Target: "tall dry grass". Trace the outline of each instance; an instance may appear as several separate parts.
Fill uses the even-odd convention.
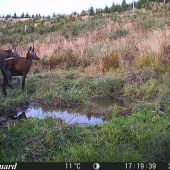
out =
[[[54,32],[47,35],[43,35],[42,39],[35,40],[35,50],[37,54],[41,59],[39,64],[36,64],[36,67],[47,68],[56,68],[85,67],[92,66],[101,69],[95,69],[99,71],[104,69],[108,70],[107,67],[114,68],[107,65],[105,60],[110,56],[110,62],[112,57],[110,54],[113,50],[114,51],[119,54],[118,58],[119,62],[119,67],[124,69],[132,66],[141,68],[144,67],[149,67],[157,71],[164,71],[169,69],[170,41],[170,30],[169,26],[158,28],[142,30],[144,29],[138,29],[141,23],[127,22],[123,23],[123,19],[120,23],[112,21],[108,22],[103,28],[97,29],[93,31],[86,31],[85,33],[70,37],[68,39],[64,38],[61,34]],[[22,46],[17,49],[21,55],[21,56],[25,56]],[[33,45],[31,43],[27,45]],[[155,23],[157,20],[154,20]],[[105,68],[101,68],[104,66]]]

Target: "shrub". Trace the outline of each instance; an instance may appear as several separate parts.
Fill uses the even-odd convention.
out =
[[[62,30],[62,34],[65,38],[66,39],[70,38],[69,37],[69,29],[67,25],[65,26],[64,26]]]
[[[69,69],[69,68],[78,67],[80,66],[85,67],[89,65],[90,65],[90,60],[86,57],[81,58],[74,54],[73,55],[73,50],[67,50],[63,52],[58,51],[58,49],[55,49],[53,53],[50,58],[46,61],[45,61],[41,64],[46,65],[48,65],[50,69],[53,69],[57,67]]]
[[[150,8],[150,5],[149,0],[147,0],[145,4],[146,11],[147,10],[151,9]]]
[[[76,27],[76,25],[71,25],[70,30],[72,36],[77,36],[78,35],[78,31]]]
[[[137,24],[137,29],[153,29],[160,28],[164,27],[166,23],[164,19],[163,21],[162,17],[161,19],[155,18],[148,18],[142,21],[140,20]]]
[[[8,36],[6,37],[2,38],[1,37],[0,42],[4,44],[8,43],[13,44],[15,43],[15,38],[10,36]]]
[[[126,79],[126,83],[132,87],[138,86],[136,87],[138,87],[144,83],[142,82],[144,82],[149,78],[153,77],[155,73],[156,72],[152,69],[146,67],[144,68],[139,70],[135,69],[131,68],[133,69],[128,69],[125,75]]]
[[[168,48],[165,48],[165,52],[161,54],[160,54],[153,52],[147,52],[149,53],[141,57],[136,58],[134,62],[136,66],[141,68],[148,67],[149,67],[153,69],[158,73],[165,73],[169,68],[169,61],[170,61],[168,52]]]
[[[122,37],[128,34],[130,32],[128,30],[121,26],[118,26],[120,27],[116,27],[113,31],[110,32],[109,37],[110,40],[120,38],[118,37]]]
[[[106,71],[110,69],[114,69],[118,67],[119,65],[119,52],[117,52],[113,50],[108,54],[110,55],[105,55],[102,60],[101,67],[102,70],[105,71]]]
[[[86,12],[87,11],[83,10],[80,15],[81,16],[86,16]]]

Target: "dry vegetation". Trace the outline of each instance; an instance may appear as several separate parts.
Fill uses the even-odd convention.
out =
[[[132,65],[138,68],[149,67],[157,71],[167,71],[169,68],[170,42],[170,30],[168,25],[161,29],[159,28],[145,32],[136,29],[134,24],[130,23],[125,24],[124,26],[122,25],[115,28],[115,24],[111,24],[109,23],[106,27],[99,30],[95,30],[87,36],[85,35],[80,35],[72,38],[66,39],[62,36],[58,36],[54,33],[48,37],[41,43],[38,39],[35,43],[35,47],[41,59],[41,66],[47,66],[51,68],[59,68],[82,67],[86,67],[92,65],[98,68],[97,71],[101,71],[115,68],[119,66],[122,68],[127,68]],[[127,31],[126,35],[114,38],[113,35],[117,36],[116,29],[121,29]],[[112,63],[108,62],[112,59]]]
[[[9,89],[9,96],[5,99],[0,96],[0,106],[1,112],[9,114],[12,104],[17,106],[17,102],[34,100],[38,100],[45,104],[64,104],[71,103],[76,104],[86,102],[89,97],[109,94],[123,98],[127,97],[132,99],[133,103],[128,108],[121,108],[114,104],[108,108],[109,120],[103,124],[85,127],[71,126],[67,125],[63,120],[50,117],[46,117],[43,119],[24,119],[13,124],[8,124],[6,129],[3,129],[0,134],[0,160],[6,162],[10,161],[17,162],[39,161],[60,162],[170,162],[170,122],[170,76],[169,72],[170,60],[170,3],[165,4],[151,2],[149,10],[142,9],[133,11],[129,10],[122,13],[117,12],[104,15],[100,13],[93,16],[89,16],[81,17],[80,15],[58,16],[52,18],[30,19],[26,21],[18,21],[14,20],[0,21],[0,37],[0,49],[8,42],[12,43],[16,41],[19,43],[17,49],[21,56],[25,56],[22,46],[26,45],[31,46],[34,39],[35,43],[35,50],[41,61],[35,61],[30,74],[27,75],[25,92],[21,95],[20,82],[19,78],[12,79],[15,90]],[[25,32],[24,27],[26,23],[29,29]]]
[[[69,27],[68,33],[68,37],[60,30],[57,32],[52,32],[48,34],[39,35],[38,40],[34,35],[30,34],[31,39],[35,39],[35,48],[41,60],[37,67],[39,66],[39,70],[46,68],[54,69],[55,68],[65,68],[84,67],[91,66],[96,67],[96,71],[101,71],[101,72],[118,67],[124,69],[132,66],[138,68],[149,67],[158,72],[167,71],[169,68],[170,40],[170,30],[169,26],[170,24],[168,17],[169,11],[156,13],[149,11],[137,10],[134,12],[127,12],[123,14],[109,14],[106,16],[102,16],[103,22],[100,26],[100,28],[96,27],[93,31],[89,27],[84,30],[76,30],[80,24],[88,25],[89,23],[93,21],[93,16],[87,20],[80,21],[78,20],[65,25],[63,29],[70,26],[74,28],[73,30]],[[27,40],[25,34],[24,40],[19,44],[18,49],[19,53],[23,56],[22,44]],[[55,18],[51,18],[51,23],[55,22]],[[96,17],[96,21],[100,21],[100,17]],[[9,37],[3,37],[4,39]],[[28,43],[30,46],[32,43]],[[16,42],[18,41],[15,37]]]
[[[129,70],[130,68],[132,74],[130,79],[126,81],[127,87],[129,88],[128,84],[134,80],[130,88],[142,86],[142,82],[152,77],[152,74],[143,76],[146,72],[159,74],[166,73],[165,75],[169,73],[170,57],[170,23],[169,18],[170,10],[170,4],[168,3],[165,5],[158,3],[151,3],[151,10],[140,9],[140,10],[135,9],[135,11],[130,10],[123,13],[117,13],[117,12],[104,15],[100,13],[93,16],[83,17],[79,15],[61,16],[42,18],[35,18],[24,21],[11,19],[5,21],[1,21],[0,24],[5,27],[0,29],[3,34],[0,38],[1,48],[7,41],[12,42],[17,41],[18,45],[17,49],[21,56],[25,56],[22,47],[26,45],[28,46],[32,45],[32,40],[34,40],[37,54],[40,58],[40,61],[33,62],[32,73],[39,73],[43,70],[54,70],[63,69],[67,70],[76,69],[80,70],[80,75],[93,77],[109,73],[109,72],[114,76],[121,74],[126,75],[130,74]],[[29,26],[27,31],[23,30],[26,23]],[[132,95],[132,91],[130,90],[124,94],[127,95]],[[147,97],[148,98],[153,95],[155,95],[157,90],[156,90]],[[146,93],[146,89],[142,94]]]

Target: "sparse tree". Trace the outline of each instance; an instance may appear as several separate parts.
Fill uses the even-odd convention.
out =
[[[113,3],[110,9],[110,13],[112,13],[116,12],[116,7],[114,3]]]
[[[81,16],[86,16],[86,12],[87,11],[83,10],[80,15]]]
[[[27,13],[26,12],[25,18],[30,18],[29,14]]]
[[[123,12],[127,10],[127,7],[126,0],[123,0],[122,3],[121,9],[122,7],[121,11]]]
[[[22,13],[20,17],[20,18],[24,18],[24,13]]]
[[[107,5],[106,6],[104,10],[105,13],[109,13],[109,9]]]
[[[94,15],[94,10],[92,6],[91,7],[89,11],[89,15],[92,16]]]
[[[118,13],[121,13],[121,6],[117,6],[118,8],[117,12],[118,10]]]
[[[147,10],[151,9],[150,8],[149,0],[147,0],[145,4],[146,11]]]
[[[6,20],[9,18],[11,18],[11,14],[7,14],[5,18],[6,18]]]
[[[74,15],[76,15],[79,14],[75,11],[71,13]]]
[[[137,10],[138,9],[141,9],[142,8],[142,4],[141,1],[138,1],[136,5]]]
[[[143,6],[145,4],[145,0],[140,0]]]
[[[97,8],[96,8],[96,14],[100,13],[101,9],[100,11],[100,7],[99,9]]]
[[[16,20],[17,16],[15,11],[13,19],[14,17]]]

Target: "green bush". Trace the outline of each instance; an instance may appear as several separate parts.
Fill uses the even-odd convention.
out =
[[[121,26],[116,27],[114,30],[113,30],[110,32],[109,37],[110,40],[119,38],[124,36],[128,34],[130,32],[128,30]]]
[[[138,21],[137,25],[137,29],[147,29],[145,30],[150,29],[163,28],[164,27],[166,23],[164,19],[160,18],[162,19],[156,18],[146,18],[146,19],[142,21],[143,20]]]

